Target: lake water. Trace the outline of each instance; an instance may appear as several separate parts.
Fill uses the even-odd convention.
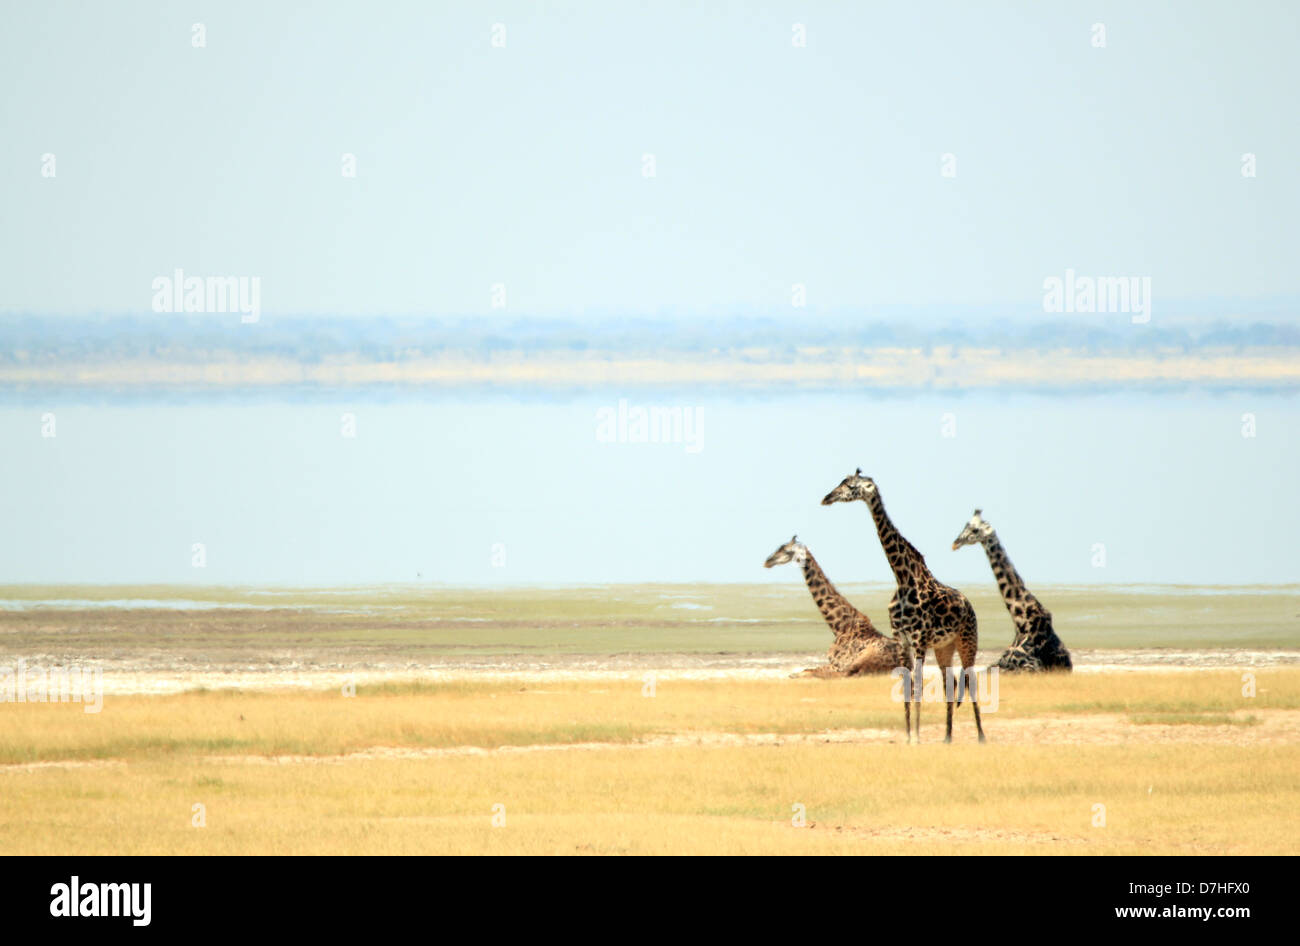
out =
[[[789,580],[760,566],[772,549],[798,532],[835,581],[884,581],[890,578],[865,506],[820,507],[819,499],[857,466],[876,478],[893,519],[946,582],[990,579],[982,551],[949,545],[977,505],[995,526],[1019,569],[1030,582],[1265,583],[1300,579],[1300,507],[1295,490],[1300,461],[1300,398],[1285,395],[907,396],[793,395],[767,398],[653,391],[533,399],[501,395],[392,397],[330,396],[100,402],[57,396],[0,405],[0,483],[5,527],[0,549],[0,584],[79,582],[338,585],[419,580],[480,584]],[[683,421],[651,443],[650,413],[642,438],[638,408]]]

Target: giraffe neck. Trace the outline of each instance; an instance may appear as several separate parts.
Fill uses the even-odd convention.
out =
[[[981,540],[998,584],[999,590],[1008,608],[1026,599],[1028,593],[1023,581],[1009,559],[994,530]]]
[[[909,586],[917,584],[929,572],[922,556],[909,541],[904,538],[893,525],[885,510],[878,489],[869,498],[867,502],[877,529],[880,541],[899,586]]]
[[[848,628],[840,625],[846,624],[843,617],[857,613],[856,609],[840,594],[823,572],[811,552],[807,552],[806,557],[802,564],[806,584],[821,614],[837,637]]]

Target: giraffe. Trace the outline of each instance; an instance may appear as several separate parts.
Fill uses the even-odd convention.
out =
[[[1028,672],[1041,672],[1045,669],[1040,659],[1022,647],[1014,644],[1004,652],[994,666],[998,669],[1013,672],[1023,671]]]
[[[914,668],[910,695],[916,704],[916,742],[920,741],[920,707],[925,653],[932,648],[944,676],[947,711],[945,742],[951,742],[954,704],[949,690],[952,658],[955,650],[961,660],[963,689],[973,672],[978,642],[977,620],[972,605],[962,593],[937,581],[925,563],[923,556],[899,533],[886,513],[877,485],[871,478],[863,476],[860,468],[823,498],[822,505],[860,500],[866,503],[874,520],[880,541],[896,580],[897,589],[889,604],[889,617],[894,636],[904,648],[905,658]],[[982,744],[985,740],[976,692],[972,686],[970,696],[979,740]],[[904,702],[908,743],[912,741],[909,705],[906,692]],[[956,696],[960,703],[962,689],[958,688]]]
[[[999,588],[1016,630],[1013,646],[1002,654],[995,666],[1008,671],[1073,670],[1070,654],[1053,629],[1051,614],[1028,590],[1003,548],[993,527],[982,517],[981,510],[977,509],[951,547],[955,550],[966,545],[983,544]]]
[[[797,535],[780,547],[763,563],[768,568],[794,561],[801,566],[807,586],[818,608],[836,638],[828,651],[829,665],[803,671],[792,676],[843,677],[886,672],[905,665],[901,647],[897,641],[882,634],[875,628],[869,617],[854,607],[830,582],[805,544],[799,542]]]

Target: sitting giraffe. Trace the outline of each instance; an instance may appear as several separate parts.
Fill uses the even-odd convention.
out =
[[[1039,658],[1030,653],[1020,646],[1014,645],[1004,651],[995,665],[1000,670],[1012,672],[1041,672],[1045,669]]]
[[[977,620],[972,605],[962,593],[937,581],[926,565],[923,557],[896,529],[886,513],[876,483],[858,471],[847,477],[821,501],[823,505],[860,500],[866,503],[873,517],[879,538],[897,582],[897,589],[889,605],[890,622],[895,637],[904,648],[906,660],[914,666],[910,696],[916,705],[916,741],[920,741],[920,707],[925,652],[932,647],[945,679],[945,696],[950,684],[949,677],[954,649],[958,654],[963,668],[961,680],[963,687],[969,679],[968,668],[973,673],[978,641]],[[985,741],[976,692],[973,687],[970,694],[979,741]],[[950,697],[946,699],[947,713],[945,742],[951,742],[954,703]],[[909,705],[905,698],[905,720],[909,744],[912,739]]]
[[[1001,670],[1012,671],[1073,670],[1069,653],[1053,629],[1051,614],[1026,588],[1023,581],[1007,556],[992,526],[982,518],[981,511],[977,509],[953,544],[954,550],[966,545],[982,544],[992,567],[1000,592],[1011,615],[1016,632],[1011,648],[1004,652],[995,665]]]
[[[818,608],[835,637],[828,654],[828,666],[805,670],[791,676],[843,677],[886,672],[905,665],[901,644],[877,631],[868,616],[858,610],[840,594],[826,576],[807,547],[795,537],[778,548],[766,561],[764,567],[768,568],[794,561],[801,566],[809,590]]]

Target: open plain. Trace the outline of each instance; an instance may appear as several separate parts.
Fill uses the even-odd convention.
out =
[[[335,590],[94,587],[0,588],[0,660],[10,689],[0,711],[0,839],[12,853],[1225,853],[1297,853],[1300,746],[1300,589],[1272,588],[1044,588],[1077,665],[1074,675],[1000,676],[984,699],[989,744],[976,745],[969,709],[957,708],[953,746],[942,745],[943,703],[925,704],[922,745],[905,745],[894,683],[888,676],[824,681],[786,676],[823,658],[830,636],[800,587],[663,586],[495,591],[406,586]],[[16,702],[18,667],[25,671],[93,667],[103,689],[98,713],[76,702]],[[989,660],[1010,638],[1010,625],[992,589],[973,592]],[[879,613],[888,589],[845,587]]]

